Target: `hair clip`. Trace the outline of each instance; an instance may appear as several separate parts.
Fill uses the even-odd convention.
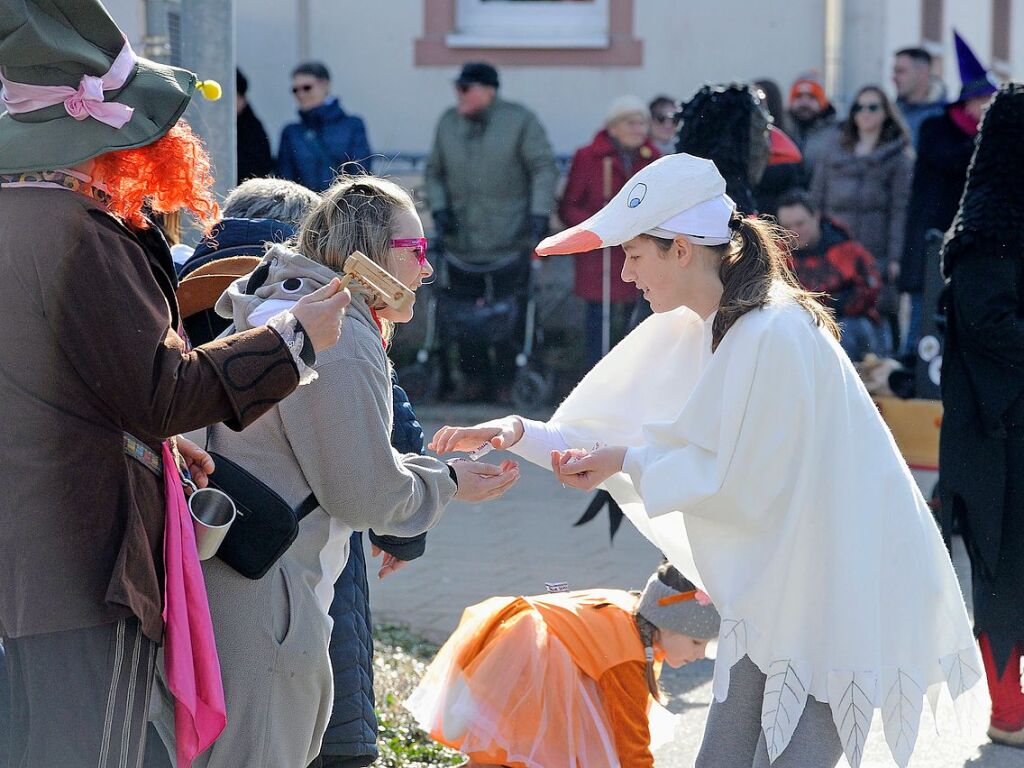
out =
[[[645,658],[648,663],[653,663],[655,659],[654,649],[650,646],[645,646]]]

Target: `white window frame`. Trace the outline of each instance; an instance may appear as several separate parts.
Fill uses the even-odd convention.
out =
[[[590,0],[584,3],[562,0],[532,0],[528,3],[505,0],[456,0],[455,30],[446,37],[446,44],[452,48],[606,48],[610,47],[609,26],[609,0]]]

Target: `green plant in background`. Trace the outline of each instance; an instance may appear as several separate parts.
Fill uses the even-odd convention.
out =
[[[380,625],[375,628],[374,683],[379,731],[378,742],[380,757],[374,768],[432,768],[436,766],[457,766],[464,763],[465,758],[458,753],[434,742],[419,729],[402,703],[411,693],[425,672],[426,664],[436,654],[438,647],[413,634],[403,627],[391,625]]]

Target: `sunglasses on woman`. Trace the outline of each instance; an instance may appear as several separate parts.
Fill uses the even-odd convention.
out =
[[[852,106],[851,111],[852,114],[857,114],[862,111],[866,111],[872,113],[878,112],[882,109],[882,105],[877,103],[871,103],[869,104],[856,104]]]
[[[651,116],[655,123],[663,124],[667,124],[673,122],[674,118],[674,114],[670,113],[658,114],[657,113]]]
[[[428,241],[425,237],[419,238],[412,238],[394,239],[389,242],[392,248],[412,248],[415,256],[420,267],[424,266],[427,262],[427,249]]]

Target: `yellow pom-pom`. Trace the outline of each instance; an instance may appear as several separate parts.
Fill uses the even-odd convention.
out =
[[[207,100],[214,101],[218,100],[222,97],[223,91],[222,87],[216,80],[204,80],[198,82],[196,86],[197,90],[200,91]]]

